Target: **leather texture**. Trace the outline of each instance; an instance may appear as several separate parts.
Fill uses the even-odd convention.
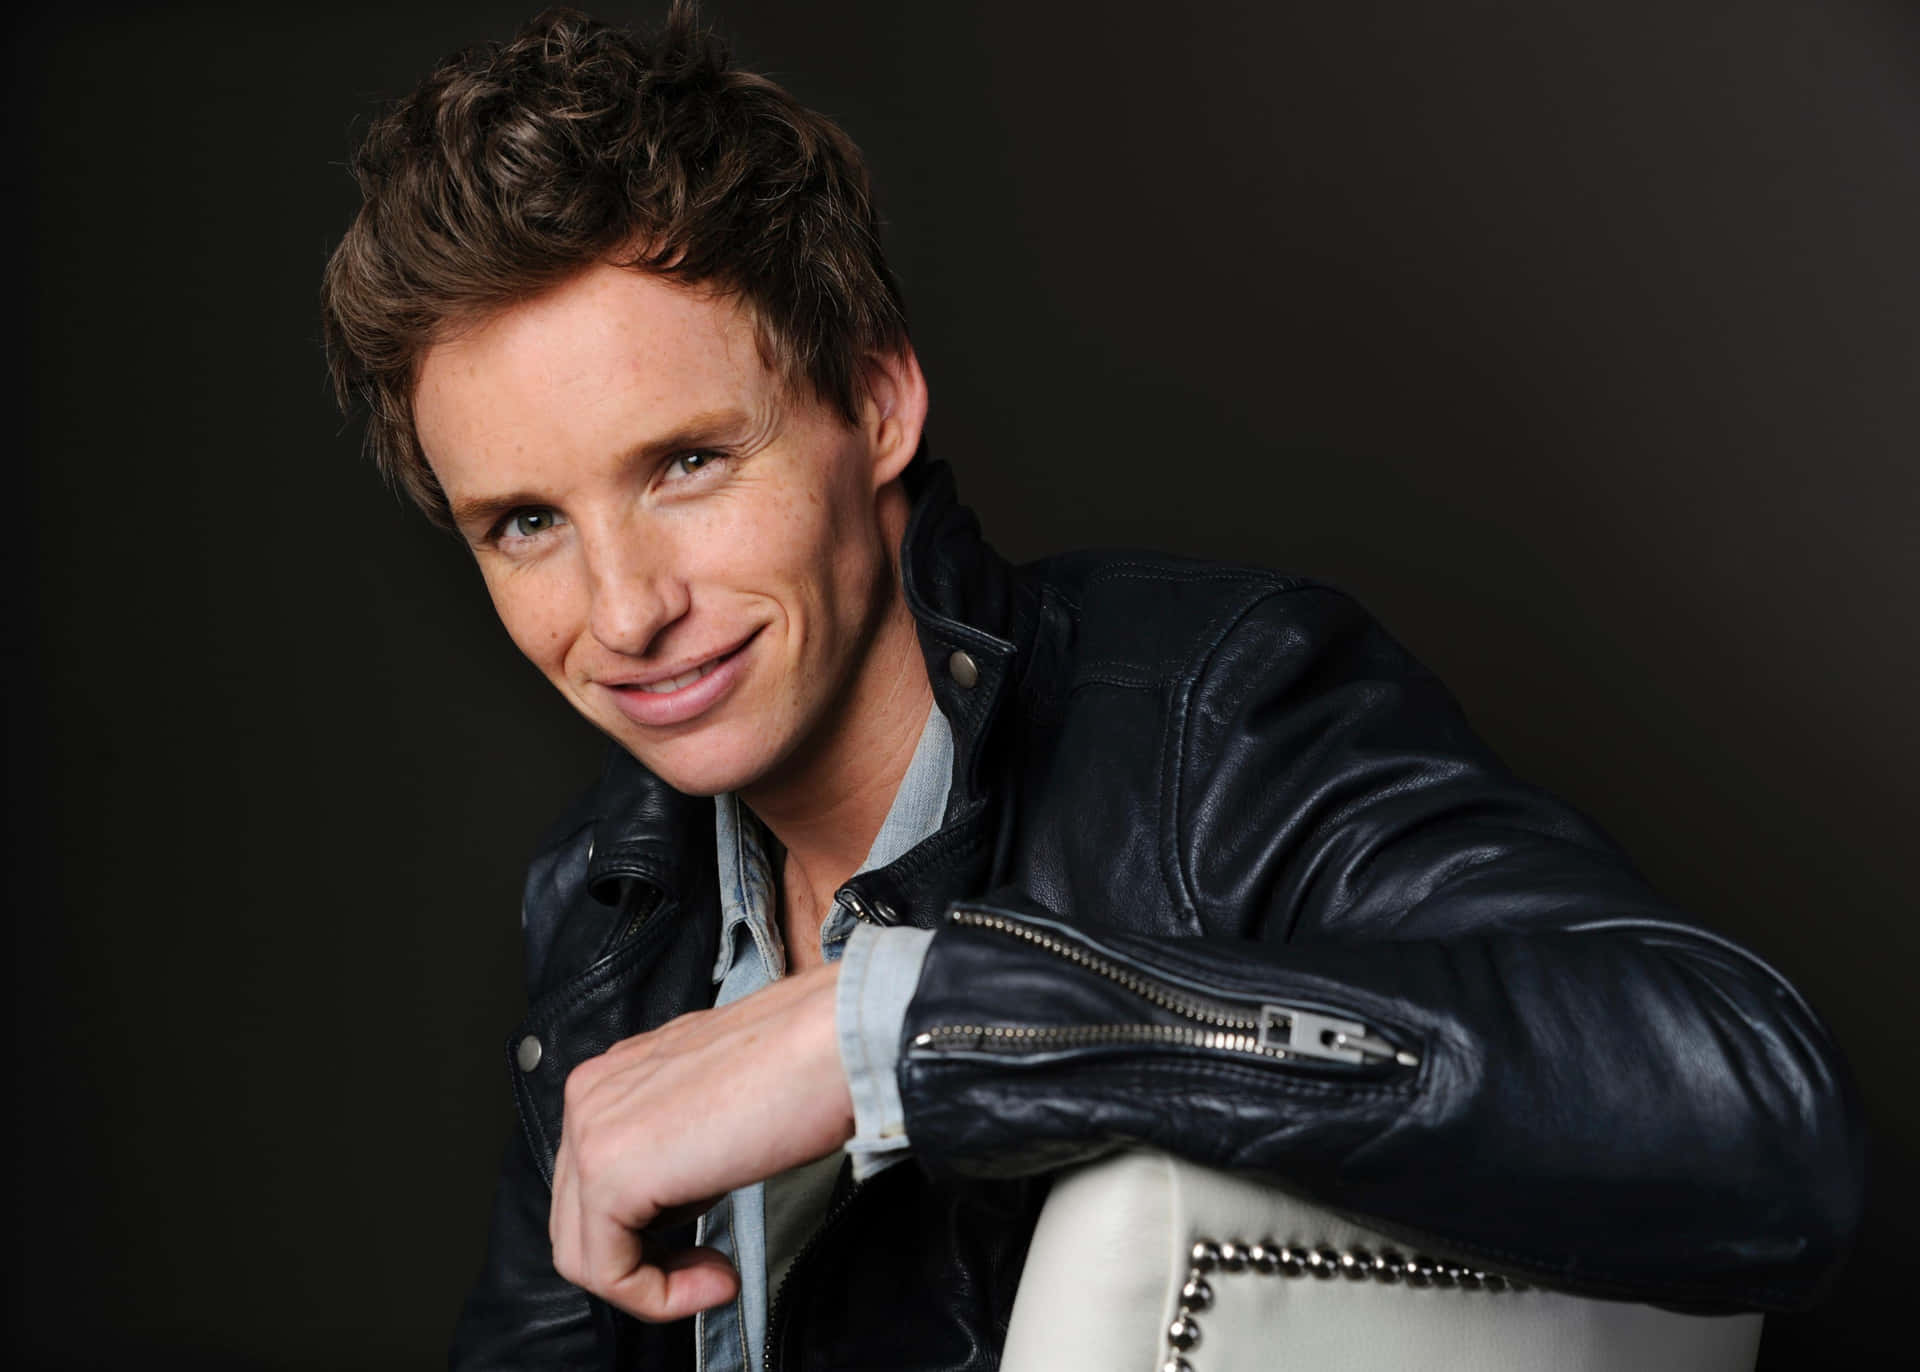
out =
[[[1204,1277],[1211,1302],[1192,1316],[1199,1340],[1181,1354],[1195,1372],[1267,1372],[1276,1367],[1310,1368],[1320,1372],[1653,1372],[1752,1372],[1763,1322],[1759,1314],[1699,1316],[1542,1290],[1453,1289],[1215,1269]],[[1160,1154],[1136,1150],[1074,1170],[1057,1180],[1035,1230],[1004,1350],[1003,1372],[1158,1372],[1173,1353],[1167,1331],[1182,1307],[1196,1241],[1274,1242],[1300,1249],[1395,1250],[1394,1240],[1286,1192]]]
[[[848,883],[880,920],[936,929],[904,1030],[899,1078],[915,1160],[845,1193],[773,1302],[768,1341],[774,1368],[988,1369],[997,1366],[1031,1229],[1055,1171],[1139,1146],[1292,1190],[1400,1239],[1564,1291],[1717,1311],[1804,1307],[1831,1280],[1859,1219],[1863,1141],[1856,1100],[1828,1031],[1776,971],[1657,898],[1608,839],[1563,803],[1514,779],[1475,737],[1446,690],[1343,593],[1296,577],[1148,554],[1078,553],[1014,569],[987,548],[943,465],[917,462],[908,475],[915,498],[901,569],[937,701],[954,730],[954,778],[943,827],[897,861]],[[709,1004],[716,923],[711,800],[679,796],[618,751],[600,781],[556,829],[530,871],[524,917],[531,1010],[505,1044],[523,1132],[503,1171],[487,1261],[455,1337],[454,1366],[687,1367],[692,1355],[673,1330],[642,1329],[568,1287],[552,1272],[544,1212],[566,1072],[616,1040]],[[1173,1041],[1184,1019],[1096,971],[1089,959],[1202,999],[1321,1013],[1366,1025],[1391,1055],[1357,1063],[1264,1056]],[[543,1045],[531,1072],[512,1063],[527,1033]],[[954,908],[993,912],[1000,928],[955,923]]]

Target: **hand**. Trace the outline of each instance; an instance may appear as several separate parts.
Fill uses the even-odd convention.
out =
[[[555,1268],[563,1277],[641,1320],[666,1322],[732,1300],[739,1278],[725,1257],[711,1248],[670,1251],[644,1230],[699,1213],[728,1191],[822,1157],[853,1136],[852,1104],[838,1050],[834,1011],[838,966],[833,963],[790,976],[723,1008],[687,1014],[654,1031],[625,1040],[571,1071],[565,1089],[562,1137],[556,1160],[550,1226]]]

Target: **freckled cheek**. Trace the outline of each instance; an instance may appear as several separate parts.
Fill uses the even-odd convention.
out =
[[[760,532],[753,546],[758,554],[751,568],[742,569],[740,583],[760,589],[779,602],[788,633],[804,644],[817,638],[821,619],[831,620],[835,598],[831,574],[834,558],[832,540],[804,520],[794,519]]]
[[[511,639],[523,654],[548,677],[558,677],[563,671],[568,652],[578,635],[568,630],[571,616],[568,598],[552,594],[552,588],[538,584],[522,584],[510,579],[490,585],[496,610]]]

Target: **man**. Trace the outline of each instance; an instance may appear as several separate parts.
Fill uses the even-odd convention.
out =
[[[1063,1166],[1134,1144],[1257,1175],[1503,1271],[1573,1291],[1706,1309],[1793,1307],[1814,1297],[1842,1255],[1859,1210],[1860,1132],[1831,1040],[1788,984],[1754,957],[1662,904],[1588,823],[1500,769],[1437,683],[1343,595],[1291,577],[1162,557],[1081,554],[1015,569],[995,557],[920,442],[927,401],[857,154],[841,132],[761,78],[733,71],[686,10],[648,40],[554,11],[510,43],[459,53],[370,130],[356,166],[367,202],[328,266],[324,318],[337,385],[368,403],[373,449],[390,475],[471,547],[508,633],[565,697],[617,744],[604,773],[534,859],[523,908],[532,1006],[509,1044],[521,1130],[507,1147],[486,1267],[456,1334],[456,1366],[993,1367],[1046,1177]]]

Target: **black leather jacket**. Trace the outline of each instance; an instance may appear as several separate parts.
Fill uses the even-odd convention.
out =
[[[1751,954],[1660,902],[1606,838],[1562,803],[1513,779],[1474,737],[1443,687],[1342,593],[1297,578],[1153,555],[1073,554],[1016,570],[984,546],[943,465],[918,464],[902,573],[937,698],[955,733],[954,778],[944,827],[891,866],[853,879],[847,894],[869,918],[939,928],[906,1020],[899,1076],[914,1159],[855,1189],[844,1176],[825,1225],[772,1302],[768,1363],[786,1368],[991,1369],[1049,1171],[1135,1142],[1274,1180],[1402,1238],[1560,1289],[1703,1309],[1796,1307],[1814,1300],[1844,1254],[1861,1208],[1862,1133],[1855,1101],[1830,1035],[1787,981]],[[588,1299],[553,1273],[547,1238],[548,1192],[567,1070],[618,1040],[710,1003],[718,920],[711,801],[681,797],[620,752],[532,865],[524,904],[530,1013],[507,1045],[522,1133],[508,1145],[485,1269],[456,1333],[455,1367],[692,1367],[691,1324],[645,1327]]]

